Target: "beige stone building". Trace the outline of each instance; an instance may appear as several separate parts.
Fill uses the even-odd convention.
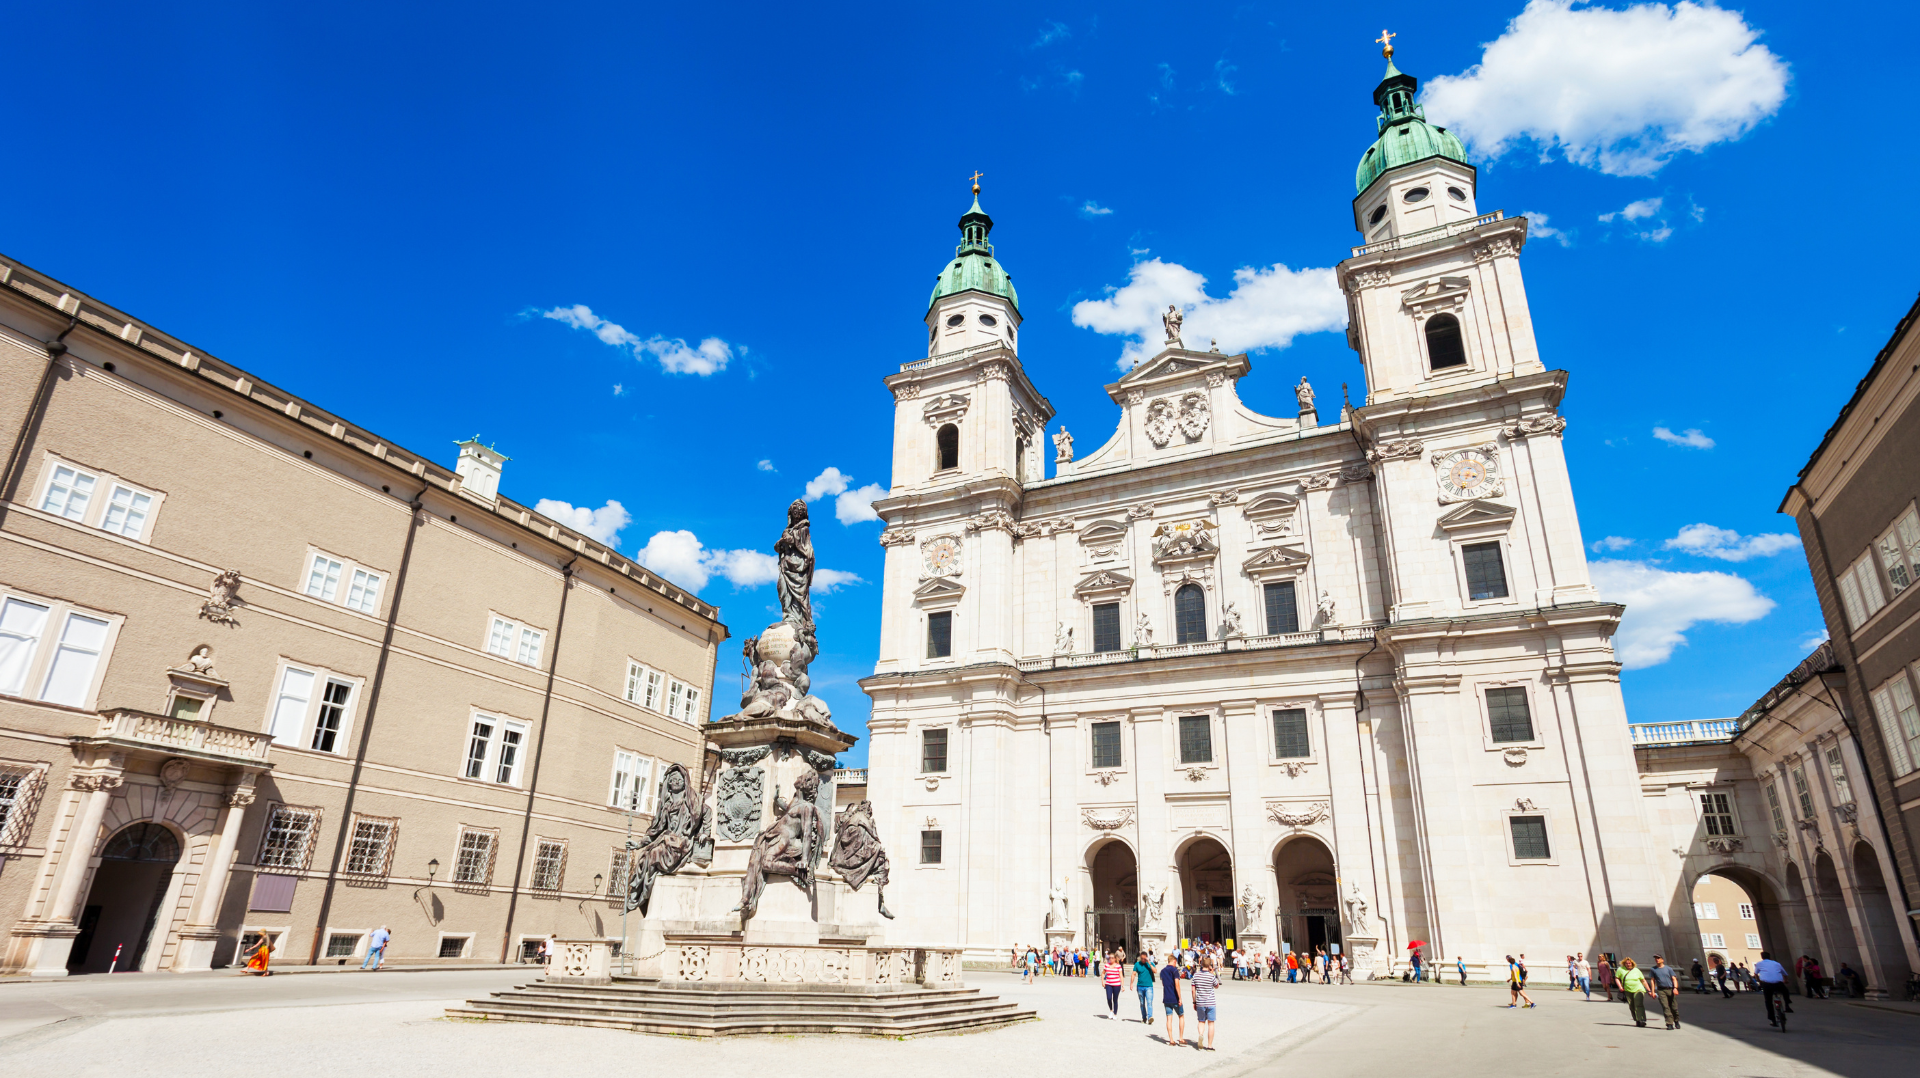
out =
[[[504,456],[472,440],[449,470],[40,274],[0,258],[0,421],[10,450],[0,485],[0,932],[0,971],[50,976],[107,969],[186,970],[224,965],[265,937],[283,963],[358,961],[374,928],[391,928],[390,959],[500,962],[546,934],[618,936],[624,833],[646,827],[654,776],[672,761],[698,769],[717,647],[727,634],[717,609],[605,547],[498,494]]]

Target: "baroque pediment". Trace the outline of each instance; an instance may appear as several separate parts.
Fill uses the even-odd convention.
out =
[[[1257,580],[1266,577],[1291,575],[1296,574],[1308,564],[1310,556],[1304,549],[1296,546],[1275,545],[1260,549],[1242,563],[1242,569],[1245,574]]]
[[[1083,545],[1105,547],[1115,546],[1123,541],[1127,533],[1127,525],[1117,521],[1104,519],[1094,522],[1078,530],[1078,538]]]
[[[1444,531],[1453,532],[1468,529],[1486,528],[1504,530],[1511,524],[1516,512],[1513,507],[1499,503],[1481,499],[1476,499],[1462,503],[1439,518],[1437,524]]]
[[[1135,581],[1127,575],[1109,570],[1100,570],[1089,574],[1075,585],[1074,594],[1083,597],[1101,594],[1116,594],[1131,590]]]
[[[1458,311],[1463,305],[1471,289],[1469,280],[1464,277],[1440,277],[1426,282],[1401,294],[1403,303],[1418,319],[1443,311]]]
[[[923,604],[956,601],[965,593],[966,587],[953,577],[941,576],[930,579],[914,590],[915,600]]]
[[[1298,507],[1298,499],[1290,494],[1275,492],[1256,497],[1244,507],[1243,514],[1252,526],[1255,540],[1268,539],[1290,533]]]

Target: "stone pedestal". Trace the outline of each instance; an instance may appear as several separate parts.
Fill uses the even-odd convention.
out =
[[[1344,941],[1349,950],[1354,974],[1357,980],[1372,980],[1390,975],[1390,970],[1382,968],[1382,956],[1378,949],[1378,937],[1350,935]]]
[[[552,982],[577,985],[611,985],[612,948],[610,940],[597,939],[560,939],[555,941],[555,950],[551,957],[546,979]]]
[[[1050,927],[1045,930],[1045,935],[1049,949],[1056,947],[1071,947],[1075,941],[1076,931],[1070,927]]]

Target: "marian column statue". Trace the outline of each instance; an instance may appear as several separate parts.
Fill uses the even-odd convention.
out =
[[[811,638],[814,634],[811,612],[810,590],[814,572],[814,552],[811,544],[808,512],[804,501],[797,499],[789,506],[787,527],[775,544],[779,575],[777,581],[783,620],[796,626],[804,637]]]

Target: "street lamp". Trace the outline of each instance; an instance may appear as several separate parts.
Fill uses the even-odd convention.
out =
[[[429,888],[430,888],[439,867],[439,863],[437,858],[430,860],[428,864],[429,876]]]

